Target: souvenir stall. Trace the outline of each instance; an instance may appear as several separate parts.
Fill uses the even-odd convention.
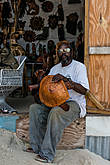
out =
[[[45,72],[41,75],[40,71],[36,72],[40,69],[48,73],[51,67],[57,63],[59,59],[58,58],[55,51],[56,49],[56,44],[58,41],[67,40],[71,42],[73,53],[73,58],[85,64],[87,68],[90,86],[91,93],[87,93],[87,110],[88,114],[86,119],[81,119],[77,120],[64,130],[63,136],[59,144],[58,143],[58,148],[68,148],[70,149],[78,147],[80,148],[85,147],[94,152],[102,156],[106,159],[110,159],[109,149],[110,137],[110,131],[108,126],[110,121],[109,115],[110,115],[110,71],[109,52],[110,40],[109,13],[110,5],[109,0],[106,1],[102,0],[55,0],[0,0],[0,48],[9,47],[13,56],[26,56],[27,58],[25,65],[24,72],[24,85],[22,89],[23,96],[29,95],[28,86],[29,84],[33,84],[35,81],[39,81],[39,76],[45,76]],[[28,115],[17,120],[17,128],[16,133],[18,137],[26,141],[29,141],[29,136],[28,132],[29,120]],[[35,101],[39,101],[36,94],[38,91],[33,94],[35,98]],[[0,64],[2,68],[3,62],[1,59]],[[16,95],[16,92],[13,93]]]
[[[110,46],[110,27],[109,23],[110,21],[109,12],[110,8],[110,4],[109,0],[65,0],[0,0],[0,48],[9,47],[13,56],[26,56],[27,58],[25,65],[24,72],[24,85],[22,89],[23,96],[29,95],[28,86],[29,84],[33,84],[35,81],[39,81],[38,76],[45,76],[45,72],[41,75],[41,73],[36,71],[40,70],[46,71],[47,74],[51,67],[57,63],[58,63],[58,58],[55,51],[56,49],[56,43],[59,41],[66,40],[70,41],[73,51],[73,58],[85,64],[87,68],[90,86],[91,93],[87,93],[87,110],[88,114],[86,118],[77,120],[64,130],[63,136],[59,144],[58,143],[58,148],[72,149],[77,147],[81,148],[85,146],[88,149],[102,156],[106,159],[110,159],[110,131],[109,127],[110,117],[110,62]],[[29,141],[29,116],[24,116],[17,120],[16,125],[16,133],[18,137],[25,141]],[[35,101],[39,101],[36,94],[38,91],[33,94],[35,98]],[[4,66],[1,56],[0,67]],[[16,95],[16,92],[13,93]]]
[[[9,46],[13,56],[26,56],[27,58],[25,64],[24,73],[24,77],[23,96],[26,96],[30,94],[28,90],[28,85],[32,84],[36,81],[39,81],[38,78],[40,74],[39,69],[46,71],[47,75],[50,69],[50,68],[59,62],[59,60],[56,54],[56,44],[58,41],[67,40],[71,42],[73,53],[73,58],[83,63],[84,63],[84,1],[78,0],[34,0],[2,0],[0,3],[0,9],[1,13],[0,18],[0,25],[1,33],[0,31],[1,39],[0,44],[1,48]],[[70,149],[78,147],[84,147],[85,139],[85,119],[79,119],[72,123],[69,127],[65,129],[63,136],[57,148],[68,148]],[[28,127],[24,130],[25,125],[29,125],[29,118],[26,116],[17,120],[17,128],[16,132],[18,137],[22,139],[27,141],[29,140],[28,131]],[[32,93],[35,97],[35,101],[38,101],[35,95],[38,92]],[[16,95],[16,92],[14,91],[13,95]],[[24,127],[21,127],[22,124]]]

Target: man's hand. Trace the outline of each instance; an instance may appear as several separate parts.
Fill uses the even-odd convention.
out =
[[[69,109],[69,105],[66,103],[62,104],[60,106],[64,111],[68,111]]]
[[[55,74],[57,75],[53,76],[52,81],[56,82],[60,82],[58,81],[62,80],[65,82],[69,80],[68,79],[62,75],[60,74]]]
[[[73,89],[73,84],[69,81],[65,82],[64,82],[67,89]]]
[[[29,85],[28,87],[31,92],[33,89],[36,89],[40,86],[37,84],[33,85]]]
[[[39,70],[35,72],[35,75],[37,78],[38,83],[40,83],[40,82],[45,75],[46,73],[47,72],[42,69],[39,69]]]

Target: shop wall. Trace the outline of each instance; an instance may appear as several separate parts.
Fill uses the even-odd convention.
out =
[[[77,29],[77,31],[76,35],[72,35],[68,33],[67,34],[66,25],[66,16],[67,16],[72,13],[77,12],[77,13],[79,17],[78,21],[81,20],[83,20],[83,15],[84,17],[82,3],[76,4],[68,4],[68,0],[63,0],[62,2],[64,13],[64,22],[61,22],[64,24],[65,38],[65,39],[69,41],[73,41],[76,40],[77,37],[79,33]],[[53,11],[48,13],[44,12],[43,11],[41,7],[42,3],[37,0],[35,0],[37,5],[39,5],[40,11],[39,9],[39,14],[36,16],[40,16],[45,19],[44,24],[45,22],[45,26],[48,26],[48,21],[49,15],[54,14],[57,12],[59,1],[57,0],[51,0],[52,3],[53,1],[54,7]],[[47,40],[41,41],[41,43],[46,44],[48,40],[53,39],[55,43],[59,41],[58,36],[58,27],[56,27],[53,31],[50,27],[49,30],[49,38],[48,36]],[[25,14],[23,18],[22,17],[22,21],[26,21],[26,23],[24,29],[25,30],[33,30],[29,27],[30,23],[30,19],[34,16],[27,15],[26,11]],[[24,47],[25,49],[26,47],[26,43],[24,39],[22,37],[19,41],[18,39],[18,43]],[[42,31],[34,31],[36,34],[37,35],[42,33]],[[37,44],[38,42],[39,41],[34,42]],[[31,44],[30,42],[30,46],[31,48]]]
[[[52,1],[54,8],[53,6],[53,10],[50,12],[44,12],[42,9],[42,4],[44,3],[39,1],[41,0],[31,0],[34,1],[34,6],[35,4],[39,6],[39,13],[35,15],[29,15],[27,11],[29,10],[29,4],[27,5],[24,16],[20,18],[19,17],[19,22],[20,21],[24,22],[25,20],[25,25],[23,29],[24,32],[29,30],[34,32],[36,36],[43,33],[43,32],[41,29],[40,31],[34,30],[30,27],[30,20],[35,16],[39,17],[39,16],[43,18],[44,20],[44,26],[46,27],[50,26],[48,24],[48,20],[50,15],[54,15],[52,14],[58,15],[58,6],[61,2],[61,0],[50,0],[51,3]],[[75,35],[73,35],[67,32],[66,26],[67,20],[67,16],[69,16],[71,14],[76,12],[78,16],[77,24],[81,19],[83,22],[83,26],[84,24],[84,9],[83,4],[84,4],[83,0],[80,2],[82,3],[76,3],[68,4],[68,1],[70,0],[62,0],[62,4],[64,12],[64,21],[59,21],[58,24],[62,24],[64,25],[65,39],[69,41],[76,41],[77,38],[79,34],[78,28]],[[49,27],[49,35],[47,39],[45,40],[40,41],[41,44],[46,45],[48,40],[54,40],[55,43],[59,41],[58,34],[58,26],[54,29],[52,29]],[[30,42],[28,42],[24,39],[23,35],[19,38],[21,39],[17,39],[17,41],[26,51],[26,44],[29,43],[30,45],[30,52],[32,49],[32,42],[35,43],[36,46],[39,41],[39,40],[34,41]],[[12,2],[14,2],[14,0],[1,0],[0,3],[1,4],[6,3],[4,2],[9,2],[12,10],[11,13],[12,14],[11,18],[8,18],[9,23],[12,24],[14,21],[14,13],[12,7]],[[1,32],[3,30],[2,28],[4,27],[0,27]],[[1,15],[0,17],[1,21],[3,19]],[[30,0],[27,0],[27,2],[30,1],[32,3]],[[84,26],[83,29],[82,31],[84,31]],[[19,2],[18,0],[17,2]],[[44,2],[46,2],[45,0]],[[36,47],[38,47],[37,45]]]

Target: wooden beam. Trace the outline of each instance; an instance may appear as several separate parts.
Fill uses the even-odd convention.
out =
[[[88,0],[85,0],[85,36],[84,40],[85,44],[84,49],[85,50],[84,55],[84,63],[86,66],[86,67],[88,71],[89,64],[89,60],[88,47],[89,44],[88,43],[89,39],[88,41],[89,36],[87,35],[89,35],[88,31],[89,29],[88,20],[88,16],[89,4]]]
[[[87,90],[86,95],[95,105],[98,109],[103,110],[104,110],[104,106],[98,101],[96,97],[92,94],[90,90]]]
[[[87,113],[98,114],[109,115],[110,117],[110,111],[106,111],[96,110],[87,110]]]
[[[102,110],[95,108],[91,107],[87,107],[87,113],[96,114],[109,115],[110,115],[110,109],[106,109]]]

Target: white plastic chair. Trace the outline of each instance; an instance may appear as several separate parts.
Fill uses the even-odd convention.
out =
[[[0,108],[3,112],[8,111],[9,113],[16,112],[16,110],[14,109],[6,103],[6,97],[16,89],[19,87],[22,87],[23,81],[23,73],[24,65],[26,58],[25,56],[18,56],[14,57],[16,58],[19,64],[19,67],[16,69],[1,69],[0,72]]]

